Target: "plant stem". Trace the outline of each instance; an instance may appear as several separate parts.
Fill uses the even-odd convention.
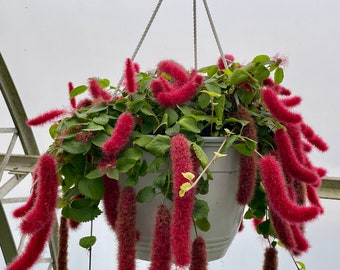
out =
[[[92,268],[92,245],[89,249],[89,270],[93,269]],[[90,223],[90,236],[94,235],[93,234],[93,220],[91,220]]]
[[[297,269],[297,270],[301,270],[301,269],[297,263],[294,257],[290,251],[289,253],[290,255]]]

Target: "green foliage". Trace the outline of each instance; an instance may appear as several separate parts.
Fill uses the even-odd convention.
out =
[[[87,237],[82,237],[79,241],[79,245],[84,248],[86,249],[90,249],[96,242],[96,237],[94,236],[85,236]]]

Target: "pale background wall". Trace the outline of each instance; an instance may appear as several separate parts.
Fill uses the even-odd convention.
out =
[[[71,80],[75,85],[85,83],[87,78],[93,76],[106,77],[116,84],[121,76],[124,60],[131,55],[156,4],[156,0],[132,0],[128,1],[88,0],[79,1],[75,0],[46,1],[38,0],[0,0],[0,50],[7,63],[29,117],[35,116],[49,109],[68,106],[67,83]],[[315,163],[328,169],[329,176],[340,176],[339,159],[339,135],[340,95],[338,91],[340,49],[340,4],[337,0],[273,1],[268,0],[246,1],[209,0],[209,4],[224,51],[232,54],[241,62],[247,62],[258,54],[274,55],[278,53],[288,57],[289,63],[285,71],[284,85],[292,89],[295,93],[305,98],[299,109],[308,123],[330,144],[330,150],[325,154],[313,153],[312,158]],[[192,15],[191,11],[192,1],[175,0],[169,1],[165,0],[145,41],[136,59],[143,69],[154,68],[158,61],[167,58],[176,59],[188,68],[193,67]],[[307,264],[307,270],[339,269],[338,243],[340,239],[338,228],[340,224],[339,203],[335,201],[324,201],[325,215],[309,226],[307,231],[312,247],[311,251],[300,259]],[[253,231],[250,224],[246,224],[246,231],[238,235],[225,258],[210,264],[210,269],[261,269],[263,246]],[[198,66],[215,63],[218,53],[202,3],[198,0]],[[115,243],[103,222],[95,223],[95,233],[99,238],[94,250],[94,269],[115,269],[114,262]],[[71,248],[70,269],[86,269],[86,252],[78,247],[76,242]],[[42,152],[47,148],[50,142],[46,127],[33,129]],[[12,122],[0,96],[0,126],[10,126]],[[280,269],[294,269],[292,262],[284,251],[280,249]],[[79,234],[86,235],[89,229],[84,226]],[[142,262],[138,262],[138,269],[147,269]],[[0,258],[0,269],[4,267]],[[1,151],[6,147],[1,143]]]

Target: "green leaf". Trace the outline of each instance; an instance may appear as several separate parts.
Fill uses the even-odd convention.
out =
[[[198,228],[202,231],[206,232],[209,231],[210,227],[210,224],[207,218],[201,218],[203,219],[199,219],[195,220],[195,223]]]
[[[140,111],[143,106],[145,102],[144,100],[136,100],[132,101],[129,105],[129,109],[131,110],[131,112],[135,114]]]
[[[232,146],[237,150],[237,151],[243,155],[250,157],[254,155],[253,150],[248,147],[246,143],[239,143],[241,144],[236,144]]]
[[[165,135],[161,135],[157,134],[151,141],[151,142],[146,145],[145,148],[147,151],[155,155],[156,156],[162,156],[169,150],[170,146],[170,137]]]
[[[90,114],[99,112],[107,109],[107,106],[102,104],[98,104],[100,105],[92,106],[87,110],[87,114]]]
[[[225,101],[226,99],[225,95],[221,95],[217,100],[217,104],[215,106],[215,112],[218,120],[221,121],[223,120],[224,116]]]
[[[167,172],[165,172],[160,174],[154,178],[153,183],[154,187],[160,190],[162,190],[166,189],[167,185],[166,186],[167,180],[166,182],[167,178]]]
[[[265,62],[270,61],[270,57],[267,55],[259,55],[255,57],[252,61],[252,63],[254,63]]]
[[[176,124],[174,125],[173,126],[168,128],[165,130],[165,134],[171,137],[179,133],[181,128],[180,125]]]
[[[86,175],[87,180],[88,179],[92,179],[99,178],[103,176],[103,174],[102,170],[101,170],[97,168],[95,169]]]
[[[203,93],[199,95],[198,98],[198,103],[200,107],[200,108],[204,109],[208,107],[210,103],[211,100],[208,94],[207,93]]]
[[[178,117],[178,113],[175,110],[171,108],[167,108],[166,110],[165,108],[165,112],[168,116],[168,125],[170,126],[177,122],[179,115]]]
[[[70,93],[70,98],[72,98],[76,97],[76,96],[81,94],[85,92],[88,88],[86,85],[80,85],[82,86],[78,86],[73,89]]]
[[[209,210],[210,210],[207,202],[203,200],[196,200],[194,205],[193,216],[194,219],[200,219],[207,218],[208,216]]]
[[[260,81],[263,81],[264,80],[270,76],[270,72],[263,64],[259,64],[261,65],[256,66],[254,73],[255,80],[256,79]]]
[[[270,229],[271,225],[270,220],[266,220],[266,221],[260,223],[257,227],[257,229],[256,227],[258,233],[263,235],[266,239],[270,234],[271,236],[271,227]]]
[[[152,201],[156,194],[154,188],[151,186],[147,186],[143,188],[137,193],[137,201],[141,203],[148,202]]]
[[[104,78],[105,79],[99,79],[98,82],[101,88],[106,88],[110,86],[110,82],[109,80]]]
[[[185,130],[190,131],[196,133],[200,133],[201,131],[198,127],[197,122],[194,118],[190,117],[183,116],[178,122],[179,125]]]
[[[102,178],[89,179],[85,178],[80,181],[79,180],[78,186],[79,192],[85,196],[94,200],[101,200],[104,194],[104,185],[102,179]]]
[[[283,81],[284,77],[284,72],[282,68],[280,67],[279,67],[275,70],[274,77],[274,81],[276,84],[280,84]]]
[[[224,121],[227,123],[237,123],[241,124],[242,127],[246,126],[249,122],[250,121],[244,120],[240,120],[236,118],[232,117],[230,117]]]
[[[249,77],[245,70],[238,68],[237,70],[236,68],[230,78],[229,83],[229,85],[237,85],[243,82],[245,82],[248,78]]]
[[[221,89],[219,85],[215,82],[211,82],[207,83],[207,82],[204,84],[207,89],[209,92],[213,92],[219,94],[221,94]]]
[[[91,141],[93,144],[99,147],[103,147],[101,146],[111,137],[107,135],[107,134],[103,132],[99,132]]]
[[[91,147],[91,142],[89,141],[84,143],[73,140],[64,140],[60,147],[66,152],[70,153],[71,154],[83,154],[89,151]]]
[[[62,214],[63,216],[71,219],[78,222],[86,222],[92,220],[102,213],[101,212],[101,211],[98,207],[98,203],[94,204],[93,201],[88,198],[83,198],[81,199],[77,199],[72,202],[71,205],[67,206],[62,209]]]
[[[93,120],[93,122],[99,125],[103,125],[102,126],[106,125],[109,121],[110,118],[109,117],[107,114],[100,114],[98,117],[94,117]]]
[[[106,176],[110,178],[115,181],[119,179],[119,173],[117,169],[115,168],[113,168],[111,169],[106,172]]]
[[[148,145],[153,140],[151,136],[143,135],[145,136],[142,136],[133,141],[133,143],[143,148],[145,148],[147,144]]]
[[[141,159],[143,155],[142,151],[140,149],[136,148],[129,148],[124,152],[123,156],[129,159],[131,159],[137,161]]]
[[[213,76],[218,71],[218,67],[215,65],[210,65],[212,66],[203,67],[198,70],[198,72],[202,73],[206,73],[209,77]]]
[[[304,263],[300,261],[296,261],[297,264],[301,267],[300,270],[306,270],[306,267]]]
[[[136,160],[130,158],[124,157],[122,157],[118,159],[116,165],[117,170],[122,173],[126,173],[127,172],[135,166],[136,162]]]
[[[85,236],[87,237],[82,237],[79,241],[79,245],[84,248],[87,249],[91,248],[96,242],[96,237],[94,236]]]
[[[166,162],[166,158],[165,160],[164,156],[159,156],[161,157],[155,157],[154,159],[149,165],[147,169],[148,174],[149,173],[152,173],[157,172],[162,165]]]
[[[86,128],[83,129],[83,131],[100,131],[104,130],[104,129],[103,125],[99,125],[95,123],[89,123]]]

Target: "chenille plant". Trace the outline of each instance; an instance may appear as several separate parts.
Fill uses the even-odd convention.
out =
[[[304,225],[324,212],[316,192],[326,171],[313,165],[307,156],[313,146],[322,151],[327,151],[327,145],[303,120],[302,116],[293,110],[302,100],[280,85],[284,77],[281,58],[258,55],[248,64],[240,64],[230,55],[226,55],[224,61],[220,58],[216,64],[196,70],[188,71],[174,61],[166,60],[159,63],[155,71],[141,72],[139,66],[130,59],[126,60],[124,90],[114,88],[107,79],[90,78],[88,84],[75,87],[69,82],[70,109],[55,109],[26,122],[30,127],[53,122],[49,130],[53,143],[39,161],[34,172],[32,194],[26,204],[15,211],[14,216],[22,218],[20,228],[22,233],[31,236],[25,250],[7,268],[12,270],[27,269],[36,263],[47,241],[54,223],[54,208],[61,209],[60,240],[59,269],[67,269],[67,250],[68,228],[76,229],[82,222],[93,222],[103,211],[111,229],[117,233],[119,270],[135,269],[136,244],[140,236],[136,223],[136,203],[150,202],[157,196],[161,196],[164,201],[172,201],[171,210],[163,203],[157,208],[152,246],[150,269],[170,269],[173,262],[178,268],[207,269],[207,257],[204,238],[198,232],[209,230],[209,205],[202,199],[198,200],[195,195],[209,193],[209,186],[214,184],[210,166],[214,161],[227,155],[229,148],[235,148],[240,154],[239,183],[235,199],[239,204],[248,205],[244,218],[253,219],[258,233],[268,240],[268,246],[265,252],[264,270],[277,269],[277,243],[281,244],[295,256],[307,251],[310,246],[304,235]],[[220,137],[224,139],[213,159],[209,161],[202,148],[205,136]],[[141,177],[158,171],[162,166],[168,168],[139,190],[135,188]],[[95,242],[95,236],[82,238],[80,244],[89,250]],[[197,238],[192,242],[190,231],[193,225],[196,229]],[[153,156],[149,164],[145,159],[145,154]],[[87,97],[80,98],[87,91]]]

